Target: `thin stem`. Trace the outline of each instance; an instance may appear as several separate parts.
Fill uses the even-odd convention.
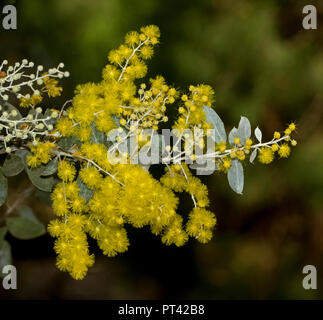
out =
[[[76,155],[67,153],[62,151],[52,150],[53,153],[57,155],[61,155],[66,157],[75,158],[79,159],[84,160],[96,167],[98,170],[108,175],[118,183],[123,186],[125,186],[124,184],[117,179],[116,178],[116,177],[109,172],[100,167],[97,163],[92,160],[80,155]]]

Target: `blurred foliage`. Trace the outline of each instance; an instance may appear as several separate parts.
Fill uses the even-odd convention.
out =
[[[161,27],[162,39],[156,55],[151,62],[150,75],[163,74],[170,83],[175,83],[184,88],[191,83],[208,83],[216,89],[216,110],[227,123],[236,123],[242,114],[248,117],[255,126],[259,125],[266,136],[274,129],[282,130],[287,121],[294,120],[298,123],[298,145],[289,160],[282,160],[262,169],[256,163],[253,170],[246,169],[246,182],[243,196],[234,195],[230,190],[224,177],[205,177],[219,222],[215,239],[208,245],[193,244],[183,248],[165,248],[148,233],[141,235],[134,230],[130,235],[133,239],[129,252],[113,260],[99,258],[99,263],[83,282],[76,282],[55,271],[49,239],[22,241],[12,239],[13,254],[20,273],[18,286],[20,290],[14,293],[0,291],[0,296],[15,298],[252,298],[300,299],[322,298],[323,242],[323,197],[323,131],[321,126],[323,114],[323,43],[322,22],[323,4],[320,0],[311,2],[318,8],[318,31],[307,31],[302,28],[302,7],[308,3],[303,0],[242,0],[233,2],[225,0],[173,1],[127,0],[17,0],[18,31],[0,31],[1,56],[12,61],[25,58],[50,66],[64,61],[72,77],[66,81],[62,99],[56,101],[60,105],[72,96],[76,84],[100,79],[100,71],[105,64],[108,50],[118,45],[127,31],[152,23]],[[318,291],[307,291],[302,288],[302,267],[308,264],[316,265],[318,272]],[[33,201],[31,197],[28,202],[45,222],[49,219],[50,211],[43,200]],[[25,252],[31,245],[34,249],[31,255]],[[43,280],[35,283],[41,271]],[[21,184],[11,179],[9,185]]]

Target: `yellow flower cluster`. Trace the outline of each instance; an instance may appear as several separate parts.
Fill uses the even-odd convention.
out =
[[[88,268],[94,264],[94,256],[89,254],[88,244],[86,234],[86,225],[87,221],[86,216],[82,214],[88,210],[85,199],[79,195],[79,188],[76,182],[72,181],[75,173],[74,167],[65,161],[61,161],[58,168],[58,176],[62,178],[63,182],[57,184],[51,195],[53,202],[53,210],[59,218],[50,222],[48,230],[51,235],[58,238],[55,242],[54,248],[58,256],[57,261],[57,265],[60,270],[69,272],[74,279],[82,279],[86,275]]]
[[[74,180],[76,170],[75,169],[69,162],[62,160],[64,161],[60,161],[58,167],[58,177],[64,182],[70,182]]]
[[[106,146],[104,144],[100,143],[83,143],[80,149],[80,156],[82,160],[82,157],[91,161],[96,164],[100,167],[102,172],[108,171],[112,170],[112,165],[107,156],[108,154],[108,150]]]
[[[194,201],[195,206],[189,216],[189,219],[186,225],[186,230],[187,234],[195,238],[202,243],[208,242],[212,237],[213,232],[212,231],[216,223],[215,215],[211,212],[205,209],[209,203],[207,187],[196,177],[193,176],[185,164],[173,165],[166,169],[166,173],[160,180],[164,185],[176,192],[185,192],[189,193]]]
[[[34,168],[39,166],[39,165],[48,163],[52,158],[54,155],[51,150],[56,148],[56,144],[49,142],[40,142],[36,141],[36,145],[31,143],[30,148],[30,149],[32,153],[27,156],[27,163],[30,167]]]
[[[54,248],[58,255],[57,262],[57,267],[63,271],[69,272],[74,279],[84,279],[89,267],[93,265],[94,261],[94,255],[89,254],[88,244],[86,234],[84,230],[84,226],[86,222],[83,216],[78,214],[70,214],[63,220],[53,220],[48,227],[49,232],[53,237],[57,237]]]
[[[106,138],[112,129],[135,136],[141,149],[150,139],[142,131],[147,128],[157,130],[162,122],[167,122],[166,110],[168,105],[174,103],[176,98],[180,97],[179,116],[173,127],[179,130],[180,139],[185,136],[184,150],[191,148],[194,139],[190,135],[186,136],[185,129],[201,129],[204,134],[213,126],[206,121],[205,107],[211,107],[214,100],[214,90],[208,85],[189,86],[189,94],[180,95],[176,89],[167,85],[164,78],[160,76],[150,80],[149,86],[143,83],[136,85],[135,80],[144,77],[147,72],[146,60],[152,57],[155,45],[159,43],[159,29],[155,26],[142,27],[140,32],[131,32],[126,35],[124,44],[109,53],[108,58],[110,63],[104,67],[100,84],[90,83],[77,86],[71,107],[60,113],[54,129],[64,138],[71,137],[79,142],[67,151],[52,142],[39,142],[30,146],[31,152],[27,159],[28,165],[34,167],[48,163],[54,155],[58,158],[57,176],[61,181],[55,187],[51,196],[57,219],[51,222],[48,228],[51,235],[56,238],[55,249],[58,255],[57,265],[60,270],[69,272],[74,279],[83,279],[88,269],[94,262],[94,256],[90,254],[87,239],[87,235],[95,239],[104,254],[111,257],[128,250],[129,242],[125,226],[129,224],[137,228],[149,226],[153,234],[160,235],[163,243],[170,245],[182,246],[191,236],[202,243],[208,242],[212,237],[216,221],[215,215],[207,209],[209,202],[207,188],[180,160],[171,165],[167,165],[166,171],[159,181],[140,165],[114,163],[111,150],[106,142],[95,137],[98,132]],[[215,165],[220,171],[227,173],[236,159],[242,161],[254,151],[258,152],[259,161],[267,164],[273,160],[276,151],[280,157],[288,157],[290,152],[289,142],[294,146],[296,141],[290,139],[290,134],[297,128],[292,122],[282,135],[275,131],[273,140],[267,143],[254,144],[251,139],[241,142],[240,138],[235,137],[231,147],[227,148],[227,143],[222,141],[216,145],[213,153]],[[194,206],[186,221],[176,213],[179,200],[176,193],[186,192],[191,196]],[[53,96],[60,93],[56,80],[44,78],[44,82],[49,95]],[[130,154],[115,149],[115,154],[129,160]],[[198,148],[205,149],[206,134],[198,142]],[[164,149],[170,158],[175,150],[168,146]],[[194,161],[196,157],[191,150],[190,159]],[[122,140],[117,136],[114,147]]]
[[[24,97],[23,96],[20,100],[20,107],[26,108],[34,106],[40,103],[42,100],[43,99],[41,95],[40,94],[36,95],[37,94],[32,94],[32,96],[28,98]]]
[[[268,164],[272,162],[274,158],[274,151],[269,147],[261,147],[259,151],[259,153],[258,158],[260,162],[264,164]]]
[[[89,142],[94,125],[99,130],[107,134],[117,125],[111,116],[117,116],[120,120],[120,125],[129,129],[137,129],[140,121],[140,128],[152,128],[157,130],[159,122],[165,122],[169,119],[165,116],[166,105],[174,102],[177,95],[177,91],[166,84],[164,78],[160,76],[150,80],[150,87],[148,88],[143,82],[138,90],[134,81],[145,76],[147,71],[145,60],[150,58],[153,54],[153,48],[159,41],[160,34],[158,27],[152,25],[141,28],[141,33],[133,32],[128,33],[125,38],[125,44],[123,44],[117,49],[110,52],[108,57],[110,62],[103,70],[103,79],[99,84],[90,83],[78,86],[76,90],[76,94],[73,100],[73,106],[66,111],[66,116],[61,118],[57,124],[57,130],[64,136],[75,136],[82,142]]]
[[[42,91],[47,92],[47,93],[49,97],[53,97],[60,96],[63,88],[58,86],[58,81],[55,79],[51,77],[46,77],[45,78],[46,74],[43,74],[42,81],[43,84]],[[20,107],[26,108],[31,107],[33,107],[42,102],[43,98],[40,90],[36,93],[38,94],[34,93],[30,96],[20,98]]]
[[[190,94],[188,95],[185,94],[181,96],[181,100],[184,102],[184,106],[179,107],[178,111],[180,116],[176,122],[174,128],[178,129],[181,133],[185,129],[190,128],[194,125],[198,125],[203,123],[203,129],[207,130],[211,128],[211,125],[205,122],[206,116],[202,106],[211,107],[212,103],[214,100],[214,92],[212,88],[208,85],[204,85],[192,86],[192,84],[189,88]]]
[[[56,86],[58,85],[58,81],[56,79],[49,77],[45,77],[42,79],[45,85],[44,90],[48,95],[50,97],[54,97],[59,96],[61,95],[62,87]],[[46,75],[45,73],[44,75]]]
[[[296,129],[296,127],[295,123],[292,123],[285,129],[283,137],[280,132],[274,132],[274,142],[267,146],[261,147],[259,150],[258,161],[264,164],[268,164],[272,162],[274,159],[276,151],[280,157],[283,158],[287,158],[290,154],[291,150],[290,147],[287,142],[290,142],[292,146],[296,146],[297,143],[296,140],[292,140],[290,137],[291,133]]]
[[[86,232],[97,241],[104,254],[110,257],[127,250],[129,243],[124,225],[126,223],[130,224],[137,228],[149,225],[153,234],[162,235],[162,241],[167,244],[183,245],[188,237],[182,226],[182,219],[176,212],[178,200],[172,191],[155,180],[151,175],[138,165],[116,165],[113,172],[118,172],[118,183],[110,176],[101,174],[98,169],[93,166],[83,167],[78,175],[87,188],[93,190],[93,195],[88,202],[79,195],[80,188],[75,180],[75,167],[63,159],[58,166],[58,177],[63,181],[57,185],[52,193],[53,207],[54,211],[59,218],[51,222],[49,226],[49,231],[51,235],[58,238],[55,244],[55,249],[59,256],[57,262],[58,268],[63,271],[67,271],[76,279],[82,278],[86,273],[87,268],[92,264],[93,258],[88,251],[88,244],[85,236]],[[206,200],[196,182],[190,191],[196,194],[198,199]],[[205,236],[191,232],[192,235],[205,240]],[[80,254],[81,264],[76,258],[75,254]],[[76,251],[73,251],[78,241],[81,241]],[[210,221],[207,225],[211,225]]]
[[[189,220],[186,228],[189,235],[194,237],[199,241],[202,243],[207,243],[212,237],[212,231],[216,223],[216,219],[214,214],[211,212],[205,209],[201,208],[194,208],[190,214],[189,216]]]

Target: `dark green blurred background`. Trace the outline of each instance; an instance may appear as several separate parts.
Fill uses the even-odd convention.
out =
[[[18,290],[10,293],[0,289],[0,298],[125,299],[191,298],[218,299],[228,298],[303,299],[323,297],[323,124],[323,1],[298,0],[187,0],[183,1],[167,0],[16,0],[1,3],[15,3],[18,11],[18,31],[6,31],[0,28],[0,58],[14,61],[26,58],[48,67],[55,66],[62,61],[71,73],[71,77],[63,81],[64,90],[61,98],[55,100],[56,107],[71,98],[77,83],[100,80],[102,67],[106,64],[108,51],[121,43],[126,32],[147,24],[157,24],[162,32],[161,42],[150,65],[150,75],[163,74],[168,82],[184,89],[190,84],[207,83],[213,86],[216,92],[216,110],[223,117],[228,129],[237,124],[241,115],[247,116],[255,126],[259,125],[269,140],[274,130],[282,130],[290,120],[296,121],[298,146],[294,149],[290,159],[277,161],[267,166],[256,164],[247,167],[244,195],[239,197],[229,189],[225,176],[203,177],[209,186],[212,210],[216,213],[219,221],[215,237],[208,245],[202,245],[192,241],[183,248],[166,247],[147,230],[130,230],[130,251],[115,258],[106,258],[93,246],[98,258],[84,281],[76,281],[55,269],[55,258],[52,248],[53,240],[46,236],[28,241],[9,240],[13,247],[14,263],[18,269]],[[316,265],[318,272],[318,290],[304,290],[302,286],[302,267],[308,264]],[[308,4],[315,4],[318,11],[318,30],[304,30],[302,26],[302,8]],[[47,221],[51,211],[44,203],[34,197],[26,201],[43,221]],[[12,179],[9,184],[14,198],[25,188],[25,182]],[[189,205],[180,207],[183,213],[190,210]]]

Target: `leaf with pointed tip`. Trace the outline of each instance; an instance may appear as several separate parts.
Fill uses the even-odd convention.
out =
[[[251,126],[249,120],[245,117],[242,116],[239,123],[238,130],[238,137],[239,137],[242,144],[245,144],[246,140],[250,138],[251,134]]]
[[[227,176],[228,176],[228,180],[229,184],[233,191],[234,191],[239,194],[242,194],[244,183],[244,176],[243,167],[241,163],[238,160],[234,159],[231,163],[231,167],[229,168]]]
[[[251,154],[249,159],[250,163],[253,163],[257,155],[257,153],[258,149],[254,149]]]
[[[228,140],[229,138],[229,143],[234,146],[235,145],[234,143],[234,139],[238,137],[238,131],[236,127],[235,127],[230,131],[229,135]]]
[[[255,136],[260,143],[261,143],[262,139],[262,134],[261,130],[257,127],[255,130]]]
[[[213,127],[214,131],[214,137],[213,135],[214,140],[216,143],[220,143],[222,141],[226,142],[227,138],[227,137],[224,125],[221,119],[218,115],[213,109],[209,107],[203,106],[206,116],[206,122],[211,123]]]

